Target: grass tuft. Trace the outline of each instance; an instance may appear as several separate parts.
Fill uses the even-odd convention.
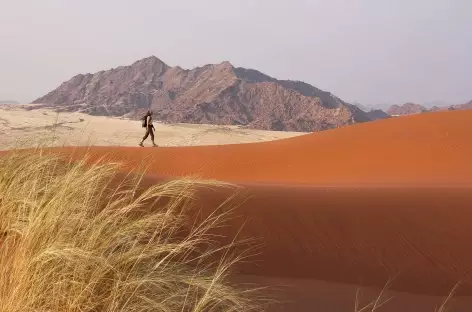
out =
[[[0,281],[0,312],[111,311],[165,311],[252,311],[260,309],[252,300],[253,291],[236,288],[227,282],[229,269],[239,258],[228,251],[231,246],[215,247],[210,230],[224,221],[227,216],[215,213],[199,223],[189,222],[186,210],[196,195],[197,186],[219,187],[215,182],[197,182],[186,179],[175,180],[152,186],[144,190],[138,190],[139,176],[130,176],[116,182],[117,164],[99,163],[86,165],[86,159],[72,163],[38,149],[20,152],[12,152],[0,158]],[[224,254],[223,258],[215,260],[214,254]]]

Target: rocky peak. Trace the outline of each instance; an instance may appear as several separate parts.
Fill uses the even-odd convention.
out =
[[[167,66],[164,62],[155,56],[150,56],[137,61],[132,64],[131,66],[136,66],[134,65],[143,66],[147,66],[162,65]]]
[[[228,61],[223,61],[225,62],[222,62],[216,65],[216,67],[220,69],[225,69],[223,70],[228,69],[233,70],[234,68],[232,64]]]
[[[130,66],[133,70],[142,72],[153,73],[158,75],[162,75],[165,71],[169,69],[169,66],[162,61],[158,58],[154,56],[152,56],[140,60],[134,63]]]
[[[405,115],[416,114],[421,113],[427,111],[427,108],[419,104],[409,102],[402,105],[396,105],[398,104],[393,105],[388,108],[387,113],[390,115]]]

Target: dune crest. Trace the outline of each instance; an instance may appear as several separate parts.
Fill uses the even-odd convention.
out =
[[[207,146],[170,148],[94,147],[91,151],[97,158],[108,154],[107,159],[123,161],[127,170],[132,170],[144,162],[149,166],[148,173],[167,177],[192,175],[228,181],[318,185],[399,185],[411,184],[436,185],[470,184],[472,180],[472,111],[449,111],[402,117],[349,126],[337,129],[269,142],[218,146]],[[88,148],[66,148],[54,150],[67,154],[74,152],[79,155]]]

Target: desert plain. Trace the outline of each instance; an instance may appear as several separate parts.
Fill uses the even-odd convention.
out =
[[[270,311],[355,311],[356,292],[362,288],[362,302],[374,300],[390,280],[388,290],[382,295],[391,299],[374,311],[436,311],[456,284],[461,282],[449,306],[451,311],[469,311],[472,306],[472,251],[469,246],[472,235],[471,219],[472,187],[472,111],[452,111],[428,113],[381,120],[313,133],[276,132],[252,130],[234,126],[179,125],[156,124],[156,148],[137,146],[143,132],[138,121],[91,116],[77,113],[57,113],[46,109],[27,110],[21,105],[0,106],[0,150],[6,153],[13,148],[26,148],[49,139],[51,147],[47,151],[78,159],[88,152],[91,161],[119,161],[122,173],[137,172],[144,163],[147,168],[141,188],[169,178],[190,176],[233,183],[239,187],[234,199],[236,216],[226,227],[217,230],[223,244],[237,234],[244,238],[258,238],[261,244],[257,254],[235,268],[234,280],[269,287],[267,292],[275,297],[276,303],[266,309]],[[201,189],[195,216],[205,216],[232,195],[232,189],[216,190]]]
[[[91,145],[110,146],[137,146],[144,134],[139,121],[122,118],[95,116],[79,113],[58,112],[52,109],[42,108],[30,109],[38,105],[30,104],[2,104],[0,108],[0,150],[16,147],[29,147],[44,143],[50,146],[87,146]],[[237,126],[200,125],[188,124],[167,124],[155,122],[156,134],[156,142],[161,146],[178,146],[211,145],[256,142],[290,137],[304,134],[299,132],[279,132],[247,129]],[[150,138],[145,142],[150,146]]]

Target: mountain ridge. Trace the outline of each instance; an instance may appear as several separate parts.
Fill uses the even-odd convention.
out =
[[[468,110],[472,109],[472,101],[462,104],[456,104],[444,106],[434,106],[429,108],[421,104],[407,103],[400,105],[393,105],[388,108],[387,113],[392,116],[398,116],[416,114],[430,112],[442,111],[449,110]]]
[[[128,65],[101,71],[95,73],[79,74],[64,82],[57,88],[32,102],[68,111],[79,111],[94,115],[140,117],[145,110],[152,109],[155,113],[155,119],[167,122],[177,122],[244,125],[255,129],[310,132],[323,130],[371,120],[365,112],[355,106],[345,102],[329,92],[322,90],[302,81],[275,79],[257,70],[235,67],[227,61],[216,64],[209,64],[191,69],[184,69],[178,66],[171,67],[155,56],[150,56]]]

